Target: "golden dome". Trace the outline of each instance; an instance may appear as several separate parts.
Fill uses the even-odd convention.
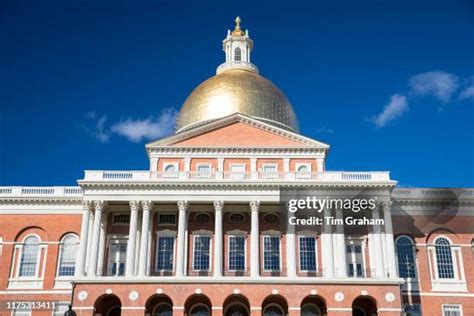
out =
[[[299,132],[299,125],[293,107],[285,95],[269,80],[252,71],[241,69],[229,69],[208,79],[195,88],[185,101],[180,111],[177,123],[177,130],[183,130],[196,124],[230,115],[237,112],[295,132]]]

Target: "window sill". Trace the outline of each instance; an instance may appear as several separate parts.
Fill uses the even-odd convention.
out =
[[[55,289],[72,289],[72,285],[71,283],[73,279],[73,277],[61,277],[55,279],[54,288]]]
[[[467,292],[467,286],[465,280],[455,280],[448,279],[444,280],[432,280],[431,283],[432,287],[432,291],[454,292]]]
[[[42,289],[43,287],[43,280],[41,279],[35,279],[29,278],[25,279],[21,279],[17,278],[19,279],[10,279],[8,285],[8,289]]]

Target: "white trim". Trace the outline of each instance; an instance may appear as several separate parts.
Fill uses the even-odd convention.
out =
[[[56,294],[60,295],[65,294],[69,294],[73,291],[71,290],[7,290],[3,291],[0,291],[0,294],[5,295],[29,295],[48,294]]]
[[[319,270],[318,263],[318,247],[317,245],[318,241],[317,234],[315,233],[299,232],[301,233],[297,233],[298,243],[298,268],[299,272],[306,273],[312,273],[316,272],[316,274]],[[301,238],[314,238],[315,242],[315,269],[314,271],[308,270],[302,270],[301,267]]]
[[[175,270],[176,264],[175,265],[176,258],[177,236],[177,232],[172,230],[164,229],[166,230],[160,230],[155,232],[156,236],[155,257],[155,263],[153,269],[154,272],[172,272]],[[172,257],[173,259],[172,266],[171,270],[164,270],[166,269],[159,270],[157,269],[158,261],[158,257],[159,251],[158,253],[159,239],[161,237],[173,237],[173,252]]]
[[[463,311],[462,304],[456,304],[456,303],[454,304],[446,303],[441,305],[441,310],[442,316],[443,316],[447,315],[444,312],[444,307],[447,306],[458,306],[459,308],[460,316],[463,316]]]
[[[227,241],[227,250],[228,248],[227,255],[227,271],[230,272],[245,272],[247,269],[247,236],[246,232],[238,230],[235,230],[231,232],[228,232]],[[244,265],[243,270],[234,270],[230,269],[230,238],[232,237],[243,237],[244,239]]]
[[[213,267],[212,265],[213,259],[213,238],[212,233],[211,231],[203,230],[199,230],[197,231],[193,231],[192,233],[193,241],[192,262],[192,271],[195,272],[211,272]],[[198,238],[199,237],[209,237],[209,265],[208,270],[196,270],[194,265],[195,261],[195,254],[196,238]]]
[[[262,259],[262,271],[271,273],[272,272],[282,272],[282,245],[281,247],[282,241],[282,236],[281,232],[272,230],[271,230],[260,233],[262,237],[261,248],[262,246],[261,253],[263,258]],[[265,238],[267,237],[278,237],[279,243],[279,269],[277,270],[269,270],[265,269]]]
[[[60,243],[59,241],[58,254],[56,266],[56,277],[55,281],[60,281],[70,279],[74,277],[74,275],[70,276],[59,276],[60,266],[62,258],[62,248],[64,245],[64,241],[67,237],[71,236],[75,237],[76,241],[76,246],[78,247],[79,245],[80,240],[78,235],[74,233],[68,233],[62,237]],[[77,256],[77,252],[78,248],[76,250],[76,256],[74,262],[76,262]]]

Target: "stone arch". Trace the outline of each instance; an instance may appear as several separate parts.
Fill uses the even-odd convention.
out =
[[[27,226],[29,227],[25,227],[18,232],[15,236],[14,240],[18,242],[21,242],[26,236],[31,234],[36,235],[40,238],[41,241],[50,241],[49,236],[45,229],[39,226]]]
[[[311,311],[318,311],[319,314],[318,316],[321,315],[321,316],[327,314],[327,309],[326,302],[323,297],[322,297],[318,295],[310,295],[305,297],[302,301],[300,306],[301,310],[301,315],[304,316],[308,316],[314,314],[309,312]],[[305,311],[305,310],[309,311],[306,314]]]
[[[238,294],[234,294],[229,296],[224,300],[223,307],[223,316],[249,316],[250,314],[250,304],[248,300],[244,295]]]
[[[460,237],[454,232],[448,229],[444,228],[440,228],[432,231],[427,235],[426,239],[426,243],[429,244],[434,244],[435,239],[436,239],[441,236],[444,236],[448,238],[453,244],[457,244],[462,243]]]
[[[359,296],[354,299],[354,300],[352,304],[352,315],[355,316],[374,316],[378,315],[377,310],[377,304],[376,299],[370,296]]]
[[[145,304],[145,315],[153,316],[157,315],[164,316],[171,316],[173,312],[173,302],[170,297],[164,294],[157,294],[150,297]]]
[[[282,315],[288,315],[288,305],[287,300],[282,296],[277,294],[273,294],[268,296],[263,300],[262,305],[262,316],[273,314],[276,316],[276,309],[280,309],[282,313]]]
[[[203,310],[203,308],[208,310],[208,316],[212,316],[212,304],[210,300],[206,295],[202,294],[194,294],[189,297],[186,301],[184,306],[185,308],[185,316],[190,316],[195,313],[192,313],[198,310],[198,309]]]
[[[116,295],[112,294],[106,294],[97,298],[94,304],[94,315],[107,316],[121,316],[121,310],[122,304],[120,300]]]

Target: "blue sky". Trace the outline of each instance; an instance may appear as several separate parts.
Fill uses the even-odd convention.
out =
[[[273,1],[233,2],[88,1],[26,1],[3,1],[0,5],[0,112],[0,185],[73,185],[83,176],[83,169],[147,169],[148,165],[144,144],[169,132],[171,119],[193,88],[215,73],[215,69],[224,59],[221,42],[238,14],[255,42],[253,61],[260,69],[261,74],[273,81],[284,91],[295,107],[303,134],[332,145],[326,165],[329,170],[389,170],[400,185],[424,187],[474,187],[474,3],[466,1],[419,2],[403,1],[341,1],[322,3],[291,1],[279,4]]]

